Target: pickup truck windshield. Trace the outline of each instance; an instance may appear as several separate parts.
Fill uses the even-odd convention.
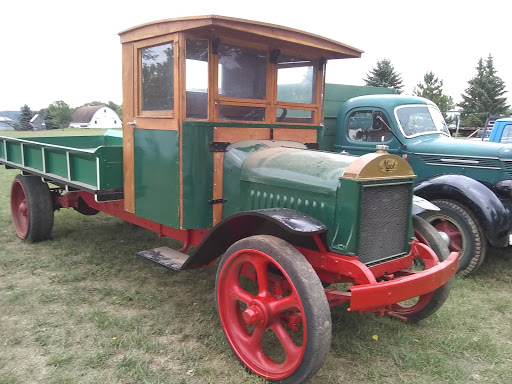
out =
[[[404,106],[396,109],[395,112],[399,125],[405,137],[410,137],[427,134],[436,133],[440,133],[450,135],[448,128],[441,113],[437,108],[429,106]]]

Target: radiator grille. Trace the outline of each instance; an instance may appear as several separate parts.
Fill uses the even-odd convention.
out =
[[[360,261],[366,264],[373,264],[380,260],[387,259],[402,253],[407,233],[409,190],[409,185],[393,185],[391,186],[384,186],[368,187],[364,188],[363,195],[362,213],[359,248],[359,257]]]

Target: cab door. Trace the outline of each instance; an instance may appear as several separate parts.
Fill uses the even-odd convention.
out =
[[[123,127],[124,179],[125,210],[132,212],[141,217],[163,224],[179,228],[179,155],[178,118],[179,114],[178,81],[178,63],[177,56],[178,48],[177,33],[123,45]]]
[[[386,124],[382,124],[376,130],[373,124],[373,119],[372,117],[373,109],[370,108],[354,109],[345,118],[343,126],[344,129],[343,134],[342,148],[335,148],[338,150],[345,150],[351,154],[358,155],[375,152],[377,145],[384,144],[389,146],[389,152],[396,154],[399,152],[399,144],[389,128],[389,120],[384,116]]]

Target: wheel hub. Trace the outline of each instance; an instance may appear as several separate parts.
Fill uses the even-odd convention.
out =
[[[246,324],[258,327],[266,327],[268,321],[268,317],[265,308],[261,303],[253,302],[250,306],[245,309],[242,316]]]
[[[18,209],[19,211],[23,216],[27,216],[28,212],[27,204],[26,200],[23,200],[19,205]]]

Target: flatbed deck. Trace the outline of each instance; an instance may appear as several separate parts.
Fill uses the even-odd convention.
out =
[[[39,176],[48,181],[66,190],[73,190],[77,189],[94,193],[98,201],[118,200],[123,198],[123,171],[122,132],[110,130],[103,135],[93,136],[21,138],[0,137],[0,163],[6,167],[19,169],[23,172]]]

